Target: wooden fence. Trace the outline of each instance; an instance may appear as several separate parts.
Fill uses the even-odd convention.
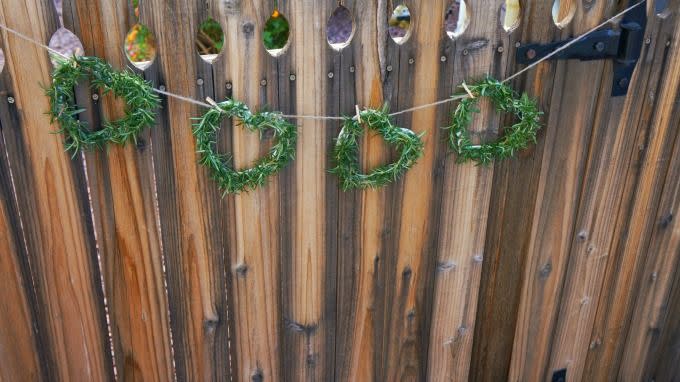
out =
[[[398,380],[555,381],[566,368],[566,380],[677,380],[680,375],[680,223],[680,32],[677,0],[657,16],[659,0],[648,5],[649,22],[642,54],[627,96],[611,98],[612,61],[550,61],[512,82],[512,86],[537,98],[545,114],[538,144],[514,158],[486,167],[459,165],[447,150],[444,132],[453,104],[397,116],[397,125],[426,133],[426,154],[401,182],[379,190],[343,192],[327,170],[340,123],[302,120],[296,162],[261,190],[223,198],[198,162],[189,121],[205,112],[197,106],[164,98],[156,127],[144,133],[137,145],[69,157],[45,114],[49,104],[40,85],[50,83],[51,65],[46,51],[3,31],[0,46],[6,57],[0,87],[0,381],[93,381],[110,380],[391,381]],[[490,74],[500,79],[517,71],[515,49],[525,42],[548,42],[584,32],[627,5],[611,0],[561,1],[561,8],[577,7],[573,20],[561,31],[552,23],[552,1],[523,0],[520,28],[507,34],[498,23],[503,0],[473,0],[470,27],[454,42],[445,35],[443,22],[450,0],[405,0],[413,15],[414,29],[410,41],[398,46],[387,37],[385,24],[394,4],[386,0],[343,0],[355,17],[356,33],[351,45],[338,54],[326,44],[325,22],[339,3],[335,0],[279,0],[278,7],[291,23],[291,46],[280,58],[271,58],[262,47],[261,32],[276,0],[140,0],[141,21],[156,34],[159,56],[143,75],[158,87],[199,99],[235,97],[255,108],[265,105],[288,114],[352,115],[355,106],[380,107],[387,101],[395,111],[445,98],[464,80]],[[137,20],[124,0],[69,0],[64,5],[64,25],[79,37],[87,55],[97,55],[121,69],[128,64],[122,48],[126,33]],[[0,22],[46,43],[59,25],[51,0],[1,0]],[[220,135],[219,149],[235,153],[237,166],[245,166],[268,148],[257,136],[227,124]],[[209,17],[221,22],[225,33],[225,50],[212,65],[200,59],[193,44],[198,24]],[[121,102],[108,96],[95,103],[85,87],[77,92],[85,119],[94,125],[121,112]],[[362,141],[362,162],[367,167],[390,160],[390,150],[375,136]],[[485,106],[474,122],[476,130],[491,138],[506,119]]]

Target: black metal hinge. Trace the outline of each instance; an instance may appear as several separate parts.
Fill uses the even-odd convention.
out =
[[[643,44],[647,18],[646,13],[646,1],[624,15],[618,30],[612,29],[599,30],[590,34],[572,45],[554,55],[549,59],[578,59],[583,61],[609,59],[614,59],[613,73],[614,81],[612,89],[612,96],[621,96],[627,93],[631,77],[640,57]],[[516,59],[519,64],[531,64],[546,56],[560,47],[574,40],[574,39],[544,44],[528,44],[519,47],[516,52]],[[631,0],[631,5],[635,4],[635,0]]]

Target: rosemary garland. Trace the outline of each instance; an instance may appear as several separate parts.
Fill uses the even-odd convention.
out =
[[[336,141],[334,152],[334,158],[337,166],[329,171],[340,178],[343,190],[381,187],[395,181],[414,165],[424,152],[424,143],[419,135],[410,130],[394,126],[391,122],[386,110],[377,110],[367,109],[358,113],[359,118],[346,118],[341,131]],[[363,132],[362,121],[368,128],[375,131],[383,137],[386,142],[396,147],[399,157],[396,162],[379,167],[367,174],[360,173],[358,140]]]
[[[240,102],[229,99],[218,104],[203,115],[193,127],[193,133],[196,139],[197,150],[200,154],[199,163],[209,169],[212,178],[216,181],[224,196],[229,193],[237,193],[251,190],[263,185],[269,177],[278,172],[294,159],[296,150],[297,134],[296,126],[288,122],[278,113],[268,112],[252,113],[246,105]],[[230,155],[222,155],[217,153],[215,148],[217,136],[220,126],[220,122],[227,117],[236,118],[249,130],[262,133],[269,129],[273,131],[275,143],[270,150],[268,155],[261,159],[251,168],[240,171],[235,170],[229,163],[232,159]]]
[[[64,135],[65,150],[75,155],[82,149],[89,150],[102,147],[110,142],[122,145],[131,141],[136,142],[137,137],[143,129],[155,125],[156,111],[160,104],[160,99],[153,91],[150,83],[128,70],[120,72],[114,70],[108,63],[97,57],[82,57],[74,56],[68,59],[55,57],[58,61],[54,71],[52,85],[45,90],[50,102],[49,114],[51,123],[58,122],[60,127],[56,132]],[[104,121],[102,129],[94,131],[89,129],[86,122],[80,121],[77,117],[84,109],[77,108],[74,91],[75,86],[81,81],[89,78],[91,89],[100,89],[105,94],[110,92],[126,101],[125,116],[115,121]]]
[[[536,102],[524,94],[518,98],[516,93],[510,87],[499,81],[492,78],[487,78],[477,83],[466,87],[476,98],[467,97],[461,101],[452,115],[452,125],[446,128],[450,130],[449,135],[449,147],[457,154],[459,163],[471,161],[484,165],[496,160],[504,159],[512,156],[518,151],[526,148],[531,143],[536,143],[536,134],[541,127],[539,120],[541,113],[538,109]],[[480,112],[476,105],[481,97],[488,97],[499,112],[511,113],[517,116],[518,122],[509,127],[505,127],[503,136],[491,143],[477,144],[472,143],[468,129],[472,121],[473,112]]]

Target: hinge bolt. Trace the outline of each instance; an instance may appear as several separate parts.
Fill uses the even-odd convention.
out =
[[[98,101],[99,99],[99,94],[95,93],[93,93],[92,96],[92,100],[94,101]]]
[[[204,80],[202,78],[198,78],[196,82],[198,86],[202,86],[204,84]]]
[[[234,85],[230,82],[227,82],[225,85],[226,89],[228,90],[232,90],[233,86]]]
[[[603,52],[605,49],[605,43],[600,41],[595,44],[595,49],[599,52]]]
[[[8,98],[7,96],[7,102],[10,104],[14,104],[15,102],[15,101],[14,97],[9,96]]]
[[[534,49],[530,49],[526,51],[526,56],[529,60],[533,60],[536,56],[536,51]]]

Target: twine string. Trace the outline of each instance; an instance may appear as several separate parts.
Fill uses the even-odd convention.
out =
[[[503,83],[509,82],[521,75],[580,41],[597,30],[629,12],[646,2],[646,0],[642,0],[630,6],[568,42],[536,61],[501,81]],[[470,97],[472,94],[465,93],[430,103],[416,106],[388,114],[391,117],[401,115],[441,105],[458,100]],[[69,57],[35,39],[5,25],[0,22],[0,28],[24,40],[32,43],[50,52],[63,58],[68,59]],[[214,106],[204,102],[185,96],[162,90],[156,88],[152,88],[153,91],[159,94],[174,98],[178,100],[206,108],[213,108]],[[332,120],[344,120],[345,117],[313,115],[281,114],[282,118],[291,119]]]

